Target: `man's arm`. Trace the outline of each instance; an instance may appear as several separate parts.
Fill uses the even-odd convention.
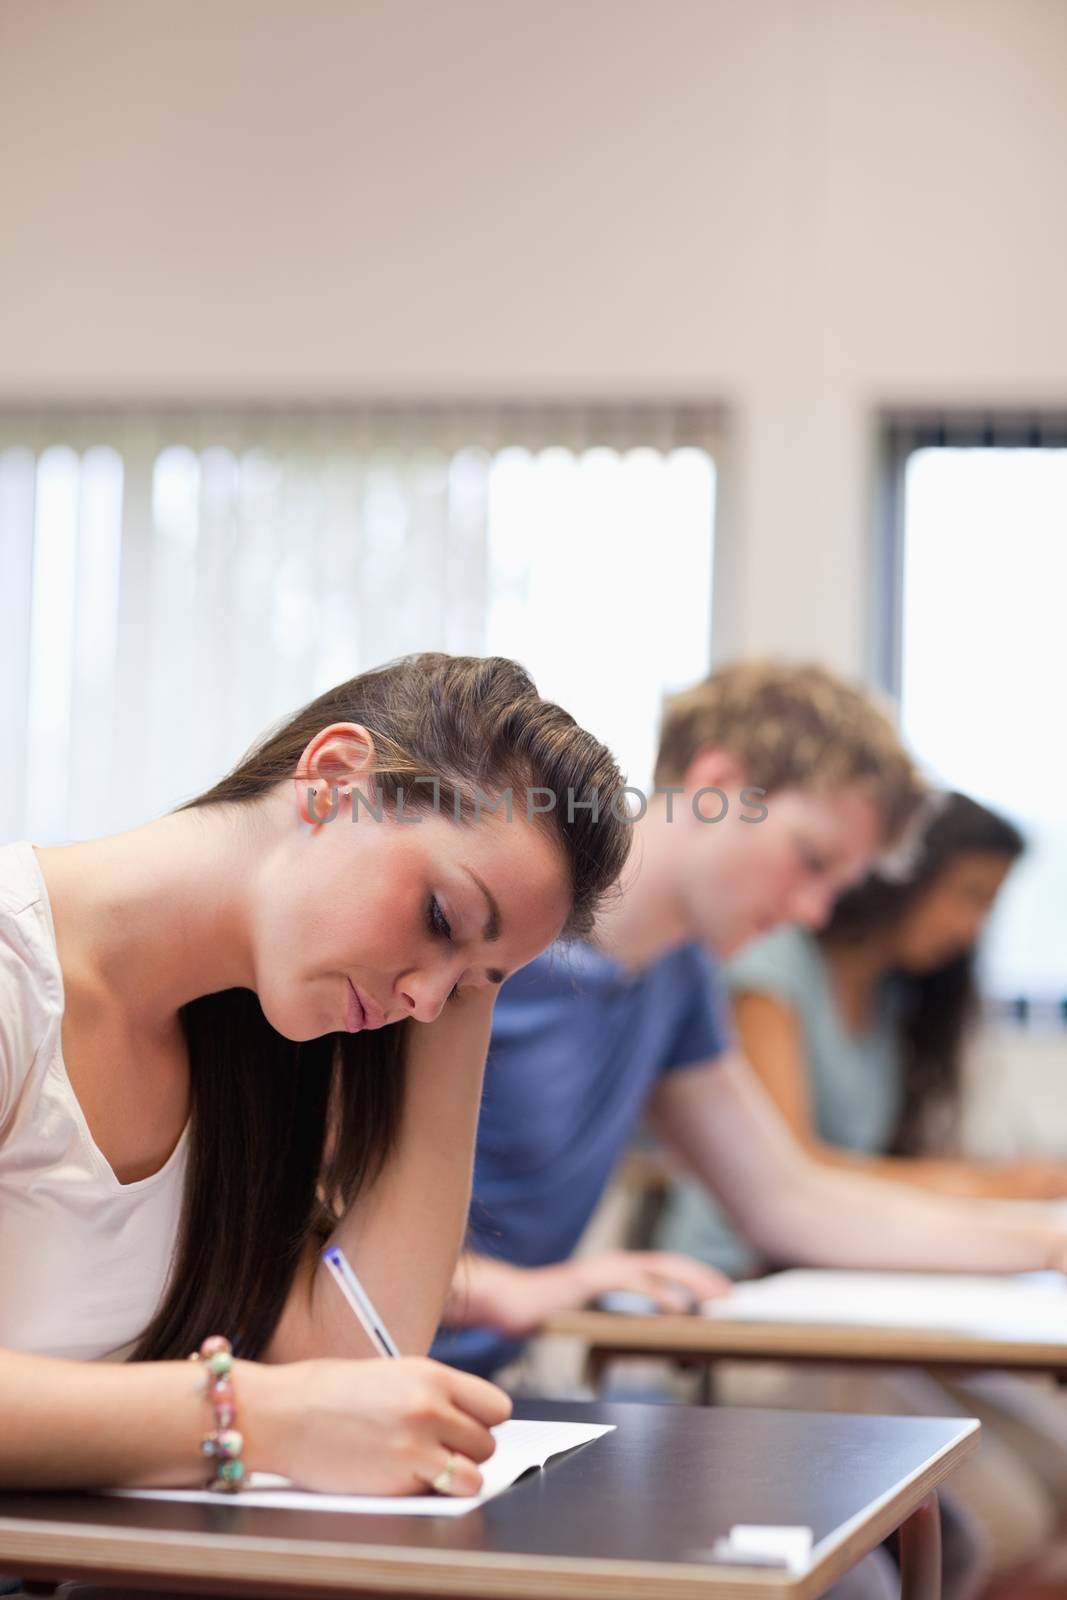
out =
[[[467,1224],[478,1112],[495,992],[472,989],[459,994],[433,1023],[411,1025],[408,1050],[407,1093],[399,1140],[381,1175],[340,1221],[330,1241],[342,1247],[403,1354],[426,1354],[439,1321]],[[266,1354],[269,1361],[289,1361],[325,1355],[360,1357],[376,1353],[311,1245]]]
[[[724,1204],[736,1226],[755,1247],[771,1259],[819,1266],[958,1271],[1012,1272],[1052,1267],[1067,1271],[1067,1233],[1040,1204],[965,1199],[929,1192],[821,1164],[798,1143],[745,1059],[733,1053],[717,1061],[672,1073],[661,1079],[650,1105],[653,1127]]]

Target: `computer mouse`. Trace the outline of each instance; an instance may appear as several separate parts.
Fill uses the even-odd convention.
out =
[[[638,1291],[627,1290],[607,1291],[595,1299],[593,1303],[594,1309],[607,1312],[636,1315],[654,1315],[665,1314],[662,1309],[652,1297]],[[698,1309],[696,1302],[692,1302],[683,1308],[684,1312],[689,1313]]]
[[[593,1301],[593,1309],[606,1312],[639,1315],[656,1315],[659,1311],[659,1307],[651,1297],[641,1292],[628,1290],[619,1290],[604,1292]]]

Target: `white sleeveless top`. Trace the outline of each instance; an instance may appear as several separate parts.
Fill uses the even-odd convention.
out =
[[[187,1152],[188,1126],[163,1168],[147,1178],[123,1186],[94,1142],[67,1074],[60,1047],[64,992],[46,886],[31,843],[19,842],[0,847],[0,1347],[78,1359],[121,1358],[128,1354],[161,1302],[177,1237]]]

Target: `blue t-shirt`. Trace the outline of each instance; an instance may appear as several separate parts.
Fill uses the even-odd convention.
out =
[[[652,1088],[663,1073],[708,1061],[724,1053],[727,1016],[712,962],[697,946],[680,947],[635,974],[587,944],[554,947],[507,981],[497,1001],[478,1134],[468,1243],[477,1252],[530,1268],[568,1259],[597,1205],[616,1162],[632,1138]],[[432,1352],[437,1358],[480,1374],[492,1373],[518,1353],[522,1344],[488,1328],[443,1329]]]

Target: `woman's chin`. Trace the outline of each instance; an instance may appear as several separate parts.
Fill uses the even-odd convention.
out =
[[[333,1033],[345,1031],[343,1025],[324,1016],[314,1018],[266,1005],[261,998],[261,1007],[265,1018],[271,1027],[284,1038],[293,1043],[304,1043]]]

